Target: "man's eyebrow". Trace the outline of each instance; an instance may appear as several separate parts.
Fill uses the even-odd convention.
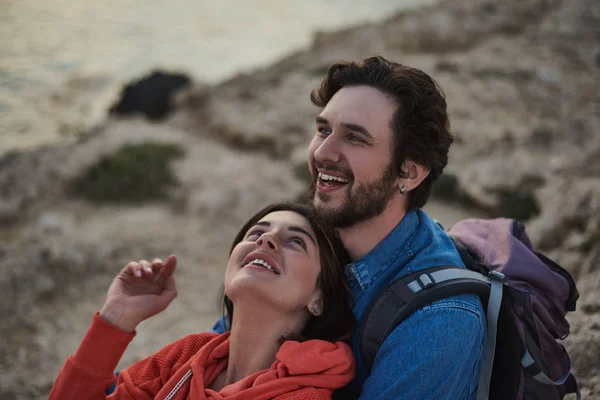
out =
[[[351,123],[342,123],[341,125],[345,128],[352,131],[360,133],[371,139],[373,139],[373,137],[368,130],[364,127],[360,125]],[[317,124],[322,124],[329,125],[329,121],[321,116],[317,116],[315,119]]]
[[[329,125],[329,124],[328,120],[320,116],[315,117],[316,123]]]
[[[360,133],[373,140],[373,136],[369,133],[367,129],[362,126],[357,124],[347,123],[342,123],[341,125],[347,129],[356,132]]]
[[[287,229],[290,231],[302,233],[309,237],[314,244],[317,245],[315,240],[308,232],[301,228],[296,226],[291,226]]]

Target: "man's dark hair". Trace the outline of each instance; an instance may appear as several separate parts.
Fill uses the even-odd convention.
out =
[[[317,280],[317,287],[321,289],[323,304],[322,314],[318,316],[312,316],[299,337],[282,338],[297,340],[319,339],[332,342],[349,339],[355,326],[355,320],[352,310],[352,296],[346,280],[344,268],[350,261],[349,256],[336,232],[317,223],[305,206],[291,203],[275,203],[265,207],[252,216],[242,227],[233,241],[230,252],[243,240],[247,232],[259,221],[265,216],[275,211],[289,211],[294,212],[306,218],[315,232],[317,245],[319,249],[321,270]],[[223,312],[229,329],[234,315],[234,309],[232,301],[225,295],[223,290],[222,295]]]
[[[433,184],[440,176],[448,161],[448,153],[453,137],[449,130],[449,121],[447,113],[447,106],[442,89],[429,75],[420,70],[389,61],[381,56],[367,58],[358,62],[345,62],[331,65],[320,87],[311,93],[311,102],[320,107],[324,107],[339,90],[346,86],[371,86],[391,96],[398,106],[390,122],[393,134],[391,167],[400,177],[407,176],[402,165],[407,159],[430,169],[429,175],[412,193],[409,203],[408,209],[423,207],[427,201]]]

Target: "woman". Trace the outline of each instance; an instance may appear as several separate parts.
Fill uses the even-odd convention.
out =
[[[303,207],[287,204],[274,204],[262,209],[243,226],[233,242],[224,282],[224,304],[232,329],[224,334],[205,333],[188,336],[165,347],[152,356],[120,372],[115,392],[106,398],[104,390],[114,383],[114,370],[140,322],[164,310],[176,295],[173,273],[177,260],[171,255],[163,264],[162,260],[131,262],[116,276],[109,288],[106,301],[100,312],[95,314],[93,321],[77,352],[68,358],[53,387],[50,399],[222,399],[329,399],[333,391],[346,385],[354,375],[354,361],[350,347],[341,341],[349,338],[354,325],[349,292],[345,283],[342,266],[348,259],[339,239],[316,224]]]

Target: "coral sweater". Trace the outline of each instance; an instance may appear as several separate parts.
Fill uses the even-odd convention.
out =
[[[114,371],[125,349],[135,335],[126,333],[101,319],[97,312],[76,353],[68,358],[57,378],[48,400],[125,399],[130,400],[155,399],[164,400],[175,387],[180,386],[172,400],[221,400],[262,399],[295,400],[313,400],[330,399],[333,391],[346,385],[354,377],[355,365],[350,347],[344,343],[334,343],[318,340],[311,340],[300,343],[295,341],[285,341],[276,355],[276,359],[269,369],[256,372],[237,382],[226,386],[218,392],[208,387],[227,366],[229,351],[229,333],[222,334],[206,333],[190,335],[163,348],[153,355],[132,365],[119,373],[116,390],[107,397],[104,391],[113,384],[115,379]]]

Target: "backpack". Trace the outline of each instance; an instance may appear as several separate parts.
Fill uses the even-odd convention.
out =
[[[476,400],[558,400],[568,393],[576,393],[580,399],[577,383],[571,371],[571,360],[563,346],[555,340],[565,338],[569,332],[569,325],[565,318],[566,312],[574,311],[579,294],[570,273],[542,254],[535,252],[522,224],[512,219],[499,218],[495,219],[469,219],[458,222],[448,232],[468,269],[444,266],[421,270],[398,279],[382,290],[361,321],[359,335],[360,350],[366,368],[370,371],[379,348],[390,333],[412,313],[427,304],[447,297],[468,293],[479,294],[487,311],[487,334]]]

